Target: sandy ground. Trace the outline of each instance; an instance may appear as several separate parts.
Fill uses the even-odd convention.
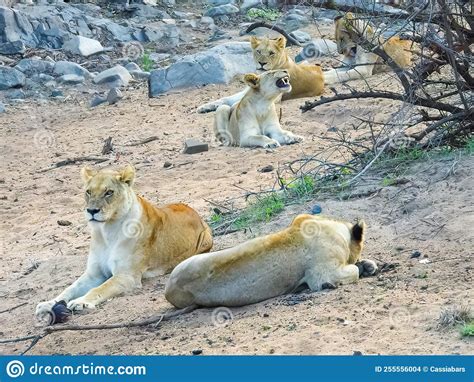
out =
[[[2,252],[0,266],[0,339],[28,335],[38,331],[33,315],[36,303],[52,298],[78,277],[84,269],[90,236],[83,215],[82,185],[79,174],[82,163],[46,170],[50,166],[65,159],[86,156],[108,158],[99,166],[133,164],[138,169],[136,187],[138,193],[159,204],[182,201],[189,204],[206,218],[211,212],[210,200],[217,201],[243,196],[244,190],[261,190],[272,186],[276,174],[257,171],[267,165],[278,166],[288,161],[313,153],[328,144],[322,137],[331,136],[334,127],[349,132],[358,117],[372,117],[377,121],[387,120],[398,108],[394,102],[386,100],[345,101],[323,106],[304,114],[299,111],[301,100],[284,103],[282,126],[306,138],[303,143],[273,150],[220,147],[212,136],[212,115],[197,115],[195,110],[200,104],[239,89],[242,85],[235,83],[184,91],[149,101],[144,87],[126,92],[126,99],[114,106],[88,107],[88,100],[79,94],[63,102],[36,103],[29,101],[12,108],[0,118],[2,164],[0,187]],[[472,340],[460,338],[457,327],[441,331],[436,329],[436,320],[443,308],[461,304],[472,306],[473,254],[473,169],[473,157],[451,155],[431,160],[407,169],[404,184],[386,187],[382,185],[383,171],[368,174],[363,183],[376,189],[371,195],[344,201],[338,199],[312,202],[288,208],[274,220],[248,231],[217,237],[215,243],[217,249],[233,245],[257,234],[271,232],[285,227],[296,214],[309,211],[312,204],[320,203],[325,213],[351,220],[361,215],[369,224],[365,257],[393,265],[394,269],[352,285],[320,293],[283,296],[254,305],[231,310],[232,319],[220,323],[220,311],[201,309],[159,327],[84,333],[73,332],[50,335],[31,350],[32,354],[189,354],[194,350],[202,350],[203,354],[352,354],[355,350],[367,354],[438,354],[473,353]],[[79,324],[111,323],[144,317],[173,308],[162,296],[166,276],[145,281],[142,289],[108,302],[95,311],[75,316],[72,322]],[[191,155],[181,153],[186,138],[197,138],[210,143],[209,152]],[[0,353],[20,353],[27,343],[0,345]],[[106,137],[112,137],[115,151],[108,155],[100,154]],[[384,87],[396,86],[388,75],[371,78],[372,84],[384,83]],[[152,135],[159,138],[147,144],[129,146]],[[421,251],[422,257],[410,260],[412,251]],[[58,220],[69,220],[72,225],[60,226]],[[363,88],[364,82],[353,82],[354,87]],[[2,311],[24,303],[21,307],[7,312]],[[164,169],[165,161],[173,165]]]

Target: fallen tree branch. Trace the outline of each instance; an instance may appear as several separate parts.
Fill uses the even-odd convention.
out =
[[[299,47],[303,46],[299,41],[294,38],[281,28],[277,27],[276,25],[272,25],[264,22],[256,22],[252,24],[245,30],[245,34],[248,34],[255,29],[260,27],[265,28],[276,31],[285,37],[287,41],[287,46],[292,45],[301,46]]]
[[[10,312],[14,310],[27,304],[27,302],[24,302],[20,304],[4,310],[0,311],[0,314]]]
[[[42,169],[37,172],[41,173],[46,172],[57,168],[69,165],[72,165],[81,162],[86,162],[88,161],[93,162],[96,164],[105,162],[109,160],[109,158],[84,156],[84,157],[69,158],[65,160],[56,163],[49,167]]]
[[[157,140],[160,138],[157,136],[153,136],[149,137],[140,141],[130,143],[125,145],[126,146],[136,146],[152,142],[153,141]]]
[[[91,325],[67,325],[49,326],[43,329],[41,333],[34,335],[16,338],[12,339],[0,340],[0,344],[14,343],[32,340],[28,347],[20,354],[24,355],[40,341],[40,340],[53,333],[63,331],[77,331],[100,330],[108,330],[122,328],[142,327],[152,325],[158,326],[161,322],[170,320],[183,314],[190,313],[199,307],[197,305],[193,305],[175,311],[149,317],[149,318],[136,321],[132,321],[123,323]]]
[[[322,96],[319,100],[312,102],[308,101],[299,108],[304,112],[305,112],[321,105],[337,101],[352,99],[369,98],[382,98],[396,100],[410,103],[414,105],[446,111],[452,113],[464,112],[464,109],[451,105],[438,102],[434,102],[426,99],[414,96],[412,100],[407,101],[405,95],[391,92],[381,91],[370,91],[366,92],[356,92],[348,94],[340,94],[336,96],[327,98]]]

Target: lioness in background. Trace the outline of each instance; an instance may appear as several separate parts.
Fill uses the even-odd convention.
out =
[[[155,207],[143,198],[136,195],[132,188],[136,171],[129,165],[119,171],[105,170],[95,171],[85,167],[82,171],[82,177],[85,184],[85,214],[92,232],[90,250],[85,273],[76,281],[51,301],[43,302],[37,306],[36,315],[40,318],[48,313],[56,302],[65,301],[71,310],[81,310],[85,308],[93,308],[104,301],[120,294],[141,286],[142,278],[160,275],[168,273],[180,262],[194,255],[211,250],[212,244],[211,230],[193,209],[183,204],[173,204],[160,208]]]
[[[297,65],[289,55],[286,49],[286,38],[282,36],[276,39],[265,38],[261,39],[252,36],[250,40],[253,55],[257,65],[257,69],[262,71],[275,70],[287,70],[290,77],[291,91],[282,95],[282,100],[287,100],[306,97],[314,97],[322,94],[324,90],[324,79],[322,70],[320,66],[302,63]],[[221,105],[226,105],[231,106],[240,101],[247,91],[245,88],[244,90],[232,96],[226,97],[210,103],[200,106],[197,111],[203,113],[214,111]]]
[[[351,283],[357,281],[360,275],[373,275],[378,270],[374,261],[361,259],[365,227],[363,220],[354,224],[322,216],[306,215],[298,215],[289,227],[280,232],[253,239],[234,247],[189,258],[177,266],[171,274],[165,288],[165,296],[168,301],[179,308],[195,305],[208,307],[217,306],[240,306],[257,302],[294,291],[303,285],[307,285],[312,291],[317,291],[329,284],[333,285]]]
[[[359,19],[355,19],[352,13],[348,13],[343,16],[335,17],[335,36],[338,52],[344,55],[343,62],[346,67],[329,70],[324,72],[325,80],[325,84],[333,84],[361,78],[365,78],[373,75],[376,64],[380,64],[384,61],[377,55],[367,51],[357,44],[355,40],[359,34],[372,43],[379,44],[391,59],[399,66],[404,69],[410,67],[412,63],[411,41],[405,40],[401,40],[397,35],[385,40],[382,36],[376,36],[373,27],[363,20]]]
[[[292,88],[290,84],[291,80],[286,70],[265,71],[262,75],[248,74],[243,77],[248,88],[242,99],[235,106],[222,105],[218,107],[215,117],[214,129],[216,137],[224,144],[245,147],[251,147],[255,146],[267,148],[273,148],[302,141],[303,138],[281,128],[275,105],[276,100],[290,92]]]

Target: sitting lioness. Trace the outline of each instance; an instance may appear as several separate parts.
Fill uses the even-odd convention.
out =
[[[335,18],[335,36],[338,52],[344,55],[343,61],[344,67],[330,70],[324,72],[325,79],[325,83],[331,84],[373,76],[376,65],[380,65],[383,61],[378,55],[367,51],[358,45],[356,41],[360,34],[369,41],[380,45],[390,58],[401,68],[408,68],[412,65],[411,41],[405,40],[401,40],[397,35],[385,40],[380,36],[376,36],[372,26],[362,19],[355,19],[352,13],[348,13],[344,16],[339,16]]]
[[[289,55],[286,49],[286,40],[283,36],[276,39],[265,38],[261,39],[252,36],[250,40],[254,58],[257,65],[257,69],[261,71],[276,70],[287,70],[290,77],[291,91],[283,95],[282,100],[287,100],[306,97],[313,97],[321,95],[324,90],[324,81],[323,72],[320,66],[303,63],[297,64],[294,61]],[[221,105],[227,105],[231,106],[240,101],[246,93],[247,89],[236,94],[198,107],[198,113],[205,113],[214,111]]]
[[[212,244],[211,230],[193,209],[183,204],[173,204],[160,208],[155,207],[143,198],[136,195],[132,188],[136,171],[129,165],[120,171],[105,170],[95,171],[86,167],[82,169],[82,177],[85,184],[85,215],[92,233],[92,237],[86,270],[81,277],[51,301],[39,303],[36,310],[37,317],[41,318],[48,314],[56,302],[65,301],[69,309],[76,310],[95,307],[108,299],[141,286],[142,278],[167,274],[180,262],[194,255],[211,250]]]
[[[365,226],[363,221],[354,224],[326,217],[310,215],[298,215],[289,227],[280,232],[253,239],[234,247],[189,258],[177,266],[171,274],[165,288],[165,297],[170,303],[179,308],[196,305],[205,307],[222,306],[240,306],[259,302],[273,297],[292,292],[305,285],[315,292],[323,288],[357,281],[360,275],[374,275],[378,269],[374,261],[361,259]]]
[[[283,145],[301,142],[303,138],[281,128],[275,105],[276,101],[280,99],[281,95],[285,95],[291,91],[290,78],[286,70],[265,71],[262,75],[250,74],[245,75],[244,80],[248,86],[246,93],[238,103],[231,107],[227,105],[222,105],[216,110],[214,129],[216,137],[224,144],[245,147],[255,147],[273,148]]]

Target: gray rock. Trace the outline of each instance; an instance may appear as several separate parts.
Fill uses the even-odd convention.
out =
[[[291,32],[290,35],[295,38],[298,42],[303,43],[307,43],[305,42],[311,41],[311,36],[306,32],[299,30],[298,30]]]
[[[45,83],[49,81],[54,81],[54,77],[50,75],[42,73],[38,73],[40,74],[36,74],[30,77],[34,82]]]
[[[9,55],[11,55],[20,53],[24,53],[25,49],[25,46],[23,42],[19,40],[11,42],[0,43],[0,54]]]
[[[26,79],[25,75],[17,69],[9,67],[0,66],[0,90],[4,90],[12,88],[17,88],[25,86]]]
[[[203,26],[211,29],[215,27],[215,24],[213,18],[208,16],[202,16],[199,22],[200,27],[201,26]]]
[[[337,45],[333,41],[326,39],[317,39],[310,42],[304,46],[302,50],[295,58],[295,60],[297,63],[308,59],[317,58],[325,56],[332,56],[337,55]]]
[[[119,88],[111,88],[107,96],[107,102],[111,105],[115,104],[116,103],[121,99],[123,98],[123,95]]]
[[[4,104],[1,102],[0,103],[0,114],[6,112],[6,108]]]
[[[32,58],[27,58],[19,61],[15,68],[23,73],[27,76],[31,76],[32,75],[41,73],[46,74],[52,74],[54,67],[54,63],[50,62],[50,61]]]
[[[179,46],[180,34],[179,28],[175,25],[166,24],[158,26],[146,26],[141,32],[141,41],[148,42],[155,42],[160,44],[162,49],[167,47],[172,48]]]
[[[107,84],[112,87],[122,86],[126,86],[132,78],[130,74],[127,69],[120,65],[114,67],[106,70],[96,75],[93,81],[97,84]]]
[[[263,8],[264,6],[263,1],[261,0],[243,0],[243,1],[240,7],[242,11],[246,11],[250,9],[251,8]]]
[[[87,57],[97,53],[103,52],[104,49],[100,42],[96,40],[81,36],[75,36],[70,39],[63,44],[63,49],[74,54],[78,54],[82,56]]]
[[[235,6],[231,4],[224,4],[226,5],[222,5],[208,9],[205,14],[205,16],[214,17],[223,16],[232,14],[240,12],[239,11],[239,9]]]
[[[143,71],[139,70],[140,71],[130,71],[130,73],[135,80],[140,81],[148,80],[150,76],[150,72]]]
[[[13,90],[8,90],[5,95],[6,98],[8,99],[17,100],[21,100],[26,98],[26,96],[25,92],[21,89],[11,89]]]
[[[232,43],[222,44],[212,48],[207,51],[187,56],[166,68],[162,69],[154,70],[150,73],[149,86],[149,96],[154,97],[176,88],[185,88],[207,84],[228,83],[236,76],[257,70],[251,52],[250,44],[247,42],[230,42]]]
[[[203,152],[208,151],[208,144],[206,143],[201,142],[195,139],[188,139],[185,142],[184,154],[194,154]]]
[[[26,15],[19,11],[9,7],[4,6],[0,6],[0,41],[5,42],[23,41],[27,46],[36,46],[38,41],[33,32],[33,27],[26,16]]]
[[[207,3],[212,6],[219,6],[229,4],[235,4],[235,0],[207,0]]]
[[[72,74],[88,78],[92,77],[92,75],[88,70],[73,62],[65,61],[59,61],[55,63],[53,71],[54,74],[59,76]]]
[[[135,62],[131,62],[127,64],[126,63],[125,67],[129,72],[136,71],[141,71],[141,69]]]
[[[86,80],[85,79],[83,76],[75,74],[67,74],[60,76],[58,79],[59,82],[70,85],[82,83]]]
[[[62,97],[64,97],[64,95],[63,91],[56,89],[54,89],[51,93],[51,97],[57,98]]]
[[[128,42],[133,40],[132,35],[132,29],[128,27],[118,24],[108,19],[94,19],[90,24],[94,26],[98,27],[109,32],[112,36],[114,40],[121,42]]]
[[[93,97],[90,103],[90,107],[95,107],[103,103],[107,102],[107,99],[103,97],[97,95]]]

